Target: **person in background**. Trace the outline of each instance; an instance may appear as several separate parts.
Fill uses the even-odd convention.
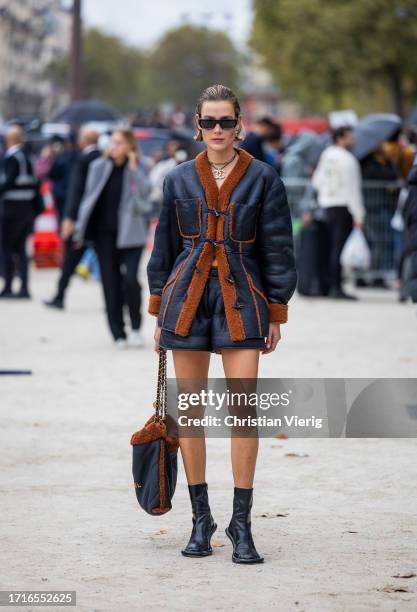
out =
[[[30,160],[23,147],[23,135],[22,130],[19,126],[15,125],[9,128],[6,134],[6,150],[4,158],[4,179],[0,185],[0,196],[3,201],[3,213],[1,226],[5,284],[0,294],[0,298],[31,298],[28,286],[29,268],[29,262],[26,250],[26,242],[28,237],[32,232],[35,215],[34,202],[37,195],[37,182]],[[20,289],[17,293],[13,293],[12,286],[15,269],[15,260],[16,260],[21,283]]]
[[[47,178],[54,159],[54,155],[52,146],[49,143],[42,148],[39,156],[36,161],[35,166],[35,173],[38,179],[43,180]]]
[[[357,275],[355,281],[356,287],[371,287],[387,288],[382,272],[393,268],[393,243],[394,237],[390,222],[395,211],[398,197],[398,191],[380,186],[381,194],[376,202],[374,187],[370,189],[364,188],[364,203],[366,211],[366,217],[364,225],[364,233],[371,249],[371,268],[382,273],[368,282],[363,275]],[[396,166],[387,154],[383,144],[374,151],[365,157],[361,162],[362,180],[367,181],[375,181],[379,183],[394,183],[398,178]]]
[[[185,151],[179,148],[180,146],[178,141],[172,140],[167,143],[166,149],[166,153],[161,160],[156,163],[150,171],[150,178],[152,189],[150,197],[153,204],[153,215],[158,216],[163,197],[163,185],[164,179],[167,173],[181,162],[187,160],[187,155]]]
[[[258,160],[267,162],[264,149],[264,143],[268,141],[271,137],[273,138],[276,133],[277,125],[268,117],[264,117],[257,120],[252,131],[248,132],[245,138],[240,145],[241,148],[245,150]]]
[[[404,239],[399,268],[400,287],[399,298],[399,302],[406,302],[410,297],[413,303],[417,303],[417,155],[408,178],[408,193],[405,201],[403,210],[404,230]]]
[[[89,129],[82,129],[79,134],[78,141],[78,145],[81,152],[72,169],[67,192],[61,227],[61,235],[64,241],[64,256],[57,288],[55,295],[49,300],[44,301],[45,305],[51,307],[60,309],[64,309],[65,294],[72,276],[75,270],[84,254],[86,248],[81,248],[75,249],[72,237],[76,221],[81,200],[85,190],[87,174],[90,164],[102,154],[97,145],[99,135],[97,131]]]
[[[268,137],[263,144],[263,148],[265,161],[275,168],[280,175],[281,173],[281,167],[285,146],[283,140],[283,134],[281,125],[275,122],[274,127]]]
[[[59,224],[61,224],[64,214],[64,208],[71,174],[73,167],[79,156],[79,149],[76,147],[75,134],[70,134],[69,138],[65,141],[58,137],[54,137],[56,141],[58,138],[61,142],[61,147],[53,145],[53,149],[59,149],[55,156],[51,167],[48,173],[48,177],[52,182],[52,190]]]
[[[148,225],[146,214],[149,210],[150,181],[148,175],[148,167],[141,159],[133,133],[126,129],[117,129],[112,135],[109,148],[104,156],[92,161],[88,171],[85,191],[80,206],[74,234],[75,246],[81,246],[89,242],[94,244],[99,260],[102,284],[109,327],[117,348],[127,348],[127,339],[123,314],[124,297],[129,309],[131,325],[131,344],[138,347],[145,345],[140,330],[142,319],[142,289],[138,279],[138,270],[143,249],[147,242]]]
[[[401,140],[402,129],[400,128],[389,140],[383,143],[382,147],[382,151],[387,159],[391,161],[395,167],[396,173],[399,179],[406,181],[412,167],[415,154],[415,148],[411,142],[407,144]]]
[[[353,227],[363,228],[365,215],[361,184],[361,172],[359,164],[354,156],[349,150],[353,144],[352,127],[345,126],[332,131],[332,144],[323,151],[312,177],[312,184],[317,193],[318,204],[325,209],[325,215],[330,240],[329,277],[330,287],[328,295],[334,298],[355,300],[357,297],[346,293],[342,288],[342,271],[340,261],[340,256],[344,245]]]
[[[391,220],[390,224],[393,231],[394,245],[394,265],[398,274],[394,284],[396,288],[400,288],[404,247],[405,234],[404,211],[404,206],[409,194],[411,170],[415,162],[415,158],[417,151],[417,126],[413,125],[409,125],[404,135],[406,139],[405,148],[406,152],[407,166],[410,158],[412,158],[414,163],[411,166],[409,174],[405,180],[403,180],[404,174],[406,167],[400,167],[399,176],[402,183],[395,212]]]

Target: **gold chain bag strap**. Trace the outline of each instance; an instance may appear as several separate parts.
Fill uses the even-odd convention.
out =
[[[154,420],[162,425],[164,417],[166,417],[167,397],[167,375],[166,362],[167,364],[166,350],[160,349],[159,354],[159,362],[158,375],[156,399],[154,402],[155,414]]]
[[[177,479],[177,460],[179,441],[177,436],[168,434],[167,421],[172,418],[167,414],[167,359],[166,350],[160,348],[156,399],[153,403],[154,413],[146,422],[144,426],[133,434],[130,441],[133,450],[132,465],[132,470],[136,495],[139,505],[148,513],[152,515],[161,515],[172,509],[172,499],[175,491]]]

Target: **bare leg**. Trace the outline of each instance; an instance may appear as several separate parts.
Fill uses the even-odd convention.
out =
[[[253,485],[259,442],[257,431],[250,427],[244,437],[241,435],[231,437],[231,457],[234,482],[236,487],[252,489]],[[224,349],[221,351],[224,370],[226,378],[238,378],[257,379],[258,374],[259,356],[259,351],[256,349]],[[252,390],[256,390],[255,383]],[[245,390],[247,393],[251,391]]]
[[[201,391],[201,379],[207,381],[210,359],[210,352],[202,351],[172,350],[176,379],[189,379],[178,382],[178,392],[197,392]],[[189,485],[199,484],[205,481],[206,455],[206,448],[203,428],[195,428],[198,437],[181,436],[181,429],[179,426],[179,442],[187,480]],[[203,416],[202,406],[195,409],[193,408],[192,416]],[[191,411],[188,411],[180,414],[191,415]],[[195,384],[193,379],[198,379]]]

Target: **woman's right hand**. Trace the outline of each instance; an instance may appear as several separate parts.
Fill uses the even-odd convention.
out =
[[[158,324],[158,320],[156,323],[155,330],[154,334],[155,348],[154,347],[155,352],[159,353],[159,343],[160,339],[161,329]]]

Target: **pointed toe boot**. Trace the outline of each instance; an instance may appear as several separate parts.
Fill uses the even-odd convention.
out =
[[[229,525],[225,531],[233,545],[233,551],[232,558],[233,562],[246,564],[261,563],[265,560],[257,551],[255,547],[251,531],[251,511],[253,499],[253,489],[247,489],[234,487],[233,514]]]
[[[191,536],[187,546],[181,552],[184,556],[195,557],[200,557],[207,556],[212,554],[212,548],[210,542],[212,536],[218,525],[214,522],[209,505],[207,483],[200,483],[195,485],[188,485],[193,514],[192,519],[193,524]]]

